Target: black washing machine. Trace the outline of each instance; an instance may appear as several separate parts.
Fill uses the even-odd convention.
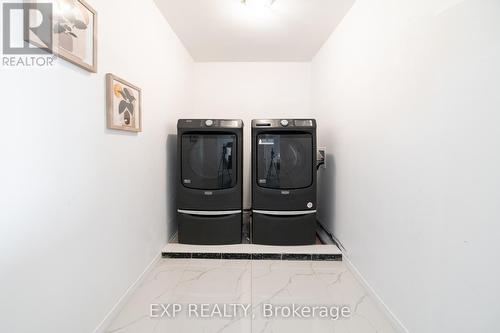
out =
[[[252,197],[253,205],[252,238],[253,243],[271,245],[301,245],[314,244],[316,239],[316,121],[312,119],[275,119],[271,120],[252,120]]]
[[[178,123],[178,182],[177,199],[178,237],[179,243],[212,245],[241,243],[242,233],[242,178],[243,156],[243,120],[197,119],[180,119]]]

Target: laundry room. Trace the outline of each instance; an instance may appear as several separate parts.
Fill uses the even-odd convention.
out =
[[[500,120],[500,0],[1,0],[1,44],[0,81],[1,92],[0,171],[0,333],[62,333],[255,332],[426,333],[499,332],[500,269],[496,267],[500,212],[500,133],[496,127]]]

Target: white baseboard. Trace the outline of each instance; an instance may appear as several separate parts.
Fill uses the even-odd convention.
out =
[[[139,276],[125,292],[118,300],[101,322],[92,333],[104,333],[123,308],[132,295],[137,289],[147,275],[155,265],[161,258],[161,249],[158,253]]]
[[[343,261],[351,272],[362,286],[367,290],[371,297],[375,302],[378,306],[384,313],[390,321],[395,330],[400,333],[409,333],[409,331],[403,324],[389,308],[366,280],[344,252],[343,255]]]
[[[330,234],[330,235],[334,241],[341,250],[343,254],[345,253],[346,255],[347,251],[341,242],[332,234]]]

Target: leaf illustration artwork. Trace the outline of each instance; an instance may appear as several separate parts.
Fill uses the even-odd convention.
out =
[[[54,26],[54,33],[62,33],[66,32],[66,28],[65,25],[64,25],[60,23],[56,23]]]
[[[123,113],[123,118],[125,125],[130,125],[135,110],[134,103],[136,99],[132,93],[125,87],[123,87],[119,84],[114,84],[114,93],[116,97],[121,97],[122,99],[118,106],[118,112],[121,116]]]
[[[87,28],[87,24],[84,24],[86,23],[80,20],[76,19],[73,21],[74,27],[78,28],[76,29],[85,30]]]
[[[137,87],[133,84],[123,79],[118,77],[111,73],[106,73],[106,102],[107,128],[133,132],[142,132],[142,109],[141,105],[142,97],[142,92],[141,88]]]
[[[54,22],[55,22],[53,31],[57,34],[65,34],[74,38],[78,38],[77,34],[75,33],[74,29],[83,30],[87,30],[90,20],[88,13],[83,10],[75,1],[69,0],[60,0],[56,2]]]

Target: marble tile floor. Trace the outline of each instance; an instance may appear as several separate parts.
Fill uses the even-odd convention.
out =
[[[280,333],[307,332],[362,333],[374,332],[385,333],[395,332],[388,320],[348,269],[343,262],[301,261],[282,261],[179,259],[162,259],[155,266],[137,289],[107,330],[108,333],[211,332],[245,332]],[[300,309],[298,313],[305,316],[301,317],[291,315],[294,303]],[[206,304],[206,315],[214,314],[213,318],[203,318],[202,304]],[[308,313],[304,308],[312,312],[313,306],[317,309],[313,318],[306,318]],[[334,320],[343,308],[346,317]],[[174,304],[178,306],[179,312],[173,318],[173,309]],[[170,304],[169,312],[163,312],[160,303],[165,307]],[[151,317],[151,304],[154,310]]]

